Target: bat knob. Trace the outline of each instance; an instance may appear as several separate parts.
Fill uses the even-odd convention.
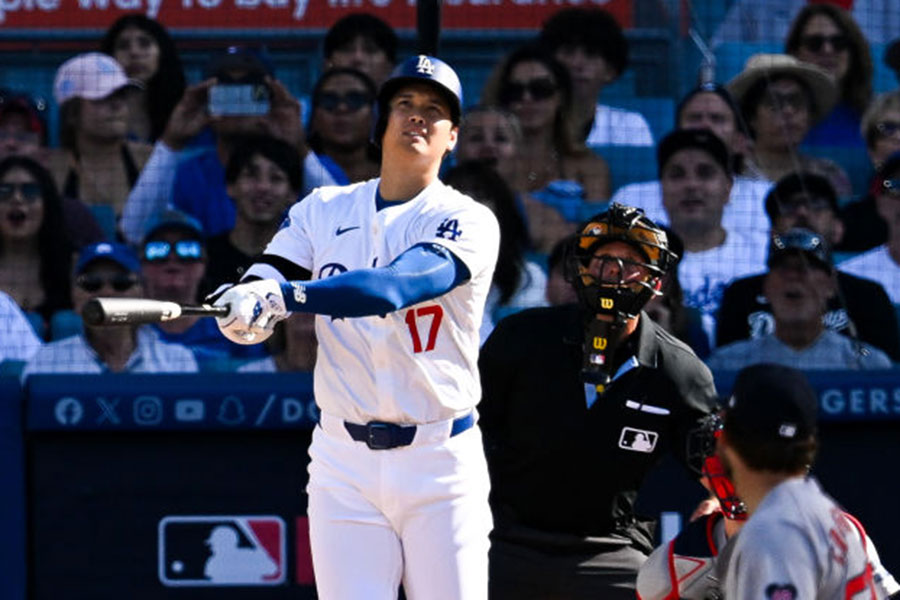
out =
[[[82,309],[81,314],[83,320],[85,324],[95,326],[103,324],[106,316],[102,305],[96,298],[88,301]]]

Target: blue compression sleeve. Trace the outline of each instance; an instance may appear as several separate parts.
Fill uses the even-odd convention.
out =
[[[314,281],[295,281],[281,284],[286,307],[289,311],[322,314],[340,318],[383,315],[420,302],[434,298],[450,291],[470,277],[469,268],[451,252],[438,244],[425,243],[415,245],[404,252],[386,267],[361,269]]]

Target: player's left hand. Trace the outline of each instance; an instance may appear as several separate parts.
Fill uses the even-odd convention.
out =
[[[215,306],[229,306],[229,312],[226,316],[216,318],[220,330],[226,338],[236,343],[246,345],[260,343],[272,334],[275,324],[288,316],[280,285],[275,279],[263,279],[236,285],[227,289],[214,302]]]

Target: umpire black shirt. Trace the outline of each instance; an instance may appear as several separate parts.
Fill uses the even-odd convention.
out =
[[[859,339],[885,352],[895,361],[900,360],[900,342],[895,310],[884,288],[878,282],[837,271],[837,285],[842,295],[830,298],[824,319],[826,327],[848,336],[850,320],[855,324]],[[774,317],[771,311],[771,306],[763,295],[763,282],[765,273],[735,280],[725,289],[717,318],[716,345],[721,346],[740,340],[759,337],[774,332]]]
[[[671,451],[686,465],[688,433],[716,407],[716,395],[712,374],[687,345],[673,337],[642,313],[637,329],[616,354],[617,377],[588,409],[587,392],[581,377],[584,330],[582,312],[577,305],[532,309],[502,319],[482,348],[479,362],[483,391],[479,411],[491,475],[491,500],[495,516],[495,536],[503,536],[505,528],[523,527],[539,531],[585,537],[625,536],[646,550],[648,533],[636,523],[633,509],[637,491],[646,475],[666,451]]]

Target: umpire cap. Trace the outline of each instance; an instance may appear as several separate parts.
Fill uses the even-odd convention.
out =
[[[405,60],[397,66],[379,90],[377,105],[378,115],[374,138],[374,143],[379,144],[386,129],[390,100],[403,86],[412,83],[426,83],[432,86],[449,104],[451,111],[451,119],[454,125],[459,125],[460,121],[463,98],[462,86],[458,76],[451,66],[436,57],[421,54]]]

